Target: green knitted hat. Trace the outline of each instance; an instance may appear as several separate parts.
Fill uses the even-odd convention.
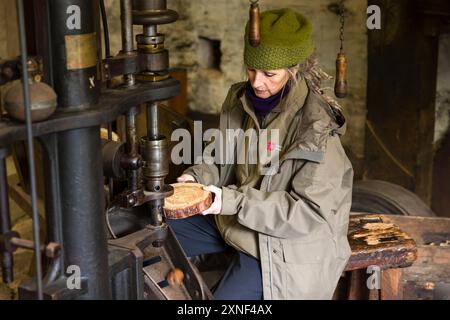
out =
[[[249,29],[249,22],[246,26],[245,38],[244,59],[245,64],[249,67],[262,70],[272,70],[281,69],[293,66],[309,57],[314,52],[314,44],[311,36],[312,30],[312,26],[308,20],[302,15],[288,8],[283,9],[267,11],[261,14],[260,28],[261,38],[261,43],[256,47],[251,46],[248,39]]]

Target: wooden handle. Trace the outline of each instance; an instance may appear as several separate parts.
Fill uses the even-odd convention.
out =
[[[249,42],[251,46],[255,47],[259,46],[259,45],[261,41],[260,28],[260,12],[258,3],[252,3],[250,7],[250,11],[249,13],[250,17],[249,24]]]
[[[336,62],[336,74],[335,93],[336,97],[340,98],[344,98],[348,95],[346,75],[347,71],[347,61],[344,53],[342,51],[338,53],[338,54]]]

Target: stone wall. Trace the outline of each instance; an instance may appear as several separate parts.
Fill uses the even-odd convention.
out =
[[[194,111],[209,113],[218,113],[230,85],[236,82],[245,80],[243,60],[243,30],[248,17],[249,2],[242,0],[197,0],[193,1],[179,0],[168,0],[168,8],[175,10],[180,14],[180,18],[176,23],[159,27],[159,31],[166,34],[166,46],[170,51],[170,67],[185,68],[188,74],[188,92],[189,108]],[[366,0],[347,0],[345,4],[348,10],[345,37],[345,47],[349,64],[348,80],[350,93],[349,97],[340,101],[348,119],[349,127],[343,141],[356,159],[362,159],[364,152],[364,139],[366,108],[367,58]],[[315,40],[321,62],[327,72],[334,76],[335,70],[334,64],[339,47],[339,17],[327,8],[335,2],[328,0],[261,0],[260,4],[262,11],[282,7],[290,7],[303,13],[309,17],[314,27],[313,36]],[[120,29],[119,0],[106,0],[110,23],[112,52],[117,52],[120,48]],[[220,64],[214,68],[210,68],[204,60],[208,61],[208,40],[220,41]],[[333,87],[334,83],[331,81],[323,86]],[[134,28],[136,32],[141,33],[140,28]]]
[[[175,10],[180,14],[180,18],[176,23],[159,27],[159,31],[166,34],[166,45],[170,52],[170,67],[186,69],[188,76],[188,92],[189,108],[194,111],[215,114],[219,112],[228,89],[231,84],[245,79],[244,65],[242,60],[243,44],[243,29],[248,17],[248,0],[168,0],[168,7]],[[340,100],[348,120],[348,130],[343,139],[344,144],[351,153],[354,160],[362,160],[364,152],[364,139],[366,112],[367,57],[366,0],[346,0],[345,4],[348,11],[345,35],[345,48],[349,62],[348,77],[350,93],[348,98]],[[334,64],[339,45],[339,17],[329,9],[329,5],[337,3],[330,0],[260,0],[262,10],[289,6],[309,16],[314,28],[313,34],[322,64],[327,72],[334,76]],[[450,64],[447,58],[450,54],[450,36],[442,36],[437,92],[435,140],[437,144],[448,128],[450,107]],[[1,0],[0,5],[0,57],[11,57],[19,54],[14,0]],[[111,50],[114,55],[120,50],[120,23],[119,0],[105,0],[108,14],[111,37]],[[220,44],[220,62],[212,67],[207,61],[211,61],[208,39]],[[141,33],[141,27],[135,27],[135,34]],[[332,87],[334,81],[330,81],[324,86]]]
[[[16,12],[15,0],[0,0],[0,59],[6,59],[13,58],[19,56],[20,52],[19,48],[18,29],[17,25]],[[3,105],[4,93],[11,87],[12,83],[8,83],[0,87],[0,112],[2,112]]]
[[[19,46],[16,16],[15,0],[1,0],[0,3],[0,58],[4,59],[14,57],[19,55]]]

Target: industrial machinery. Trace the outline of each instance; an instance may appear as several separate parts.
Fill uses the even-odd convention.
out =
[[[0,61],[0,85],[19,78],[26,84],[32,79],[43,80],[57,95],[56,111],[45,109],[46,113],[40,117],[35,116],[35,97],[25,85],[23,99],[10,106],[12,110],[21,109],[26,116],[27,125],[13,119],[12,114],[0,120],[0,184],[1,222],[0,239],[3,281],[9,284],[13,279],[13,264],[12,253],[18,248],[35,249],[36,263],[36,277],[21,284],[19,290],[19,299],[211,299],[212,295],[194,266],[184,253],[165,220],[163,212],[164,199],[173,193],[172,186],[164,184],[169,168],[168,141],[160,132],[158,114],[160,102],[177,95],[180,88],[179,82],[169,76],[169,53],[164,47],[165,35],[158,32],[158,25],[172,23],[177,20],[179,14],[167,8],[166,0],[120,0],[122,41],[122,50],[115,56],[110,55],[107,17],[102,0],[46,0],[26,1],[34,6],[30,11],[18,0],[17,4],[21,41],[21,58]],[[33,157],[30,157],[31,192],[33,200],[34,241],[23,239],[11,230],[8,203],[8,187],[6,179],[5,160],[13,143],[28,140],[29,154],[33,154],[33,137],[37,138],[42,146],[44,157],[46,238],[41,241],[36,204],[36,186]],[[125,116],[126,141],[101,140],[100,126],[108,127],[110,139],[114,121],[120,116]],[[136,127],[139,108],[147,110],[147,136],[138,137]],[[184,279],[180,284],[170,285],[166,279],[168,273],[176,268],[183,271]],[[42,27],[34,35],[26,28],[24,11],[29,15],[31,10],[35,25]],[[36,56],[27,57],[26,37],[36,39]],[[100,21],[105,33],[105,58],[102,59]],[[41,105],[51,107],[52,90],[42,98]],[[133,38],[133,25],[142,26],[142,33]],[[126,188],[116,188],[122,181],[126,181]]]

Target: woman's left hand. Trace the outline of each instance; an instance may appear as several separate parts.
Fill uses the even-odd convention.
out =
[[[215,197],[214,196],[214,201],[210,207],[201,213],[204,215],[211,214],[218,214],[221,212],[222,204],[222,189],[217,187],[213,185],[203,187],[204,190],[214,193]]]

